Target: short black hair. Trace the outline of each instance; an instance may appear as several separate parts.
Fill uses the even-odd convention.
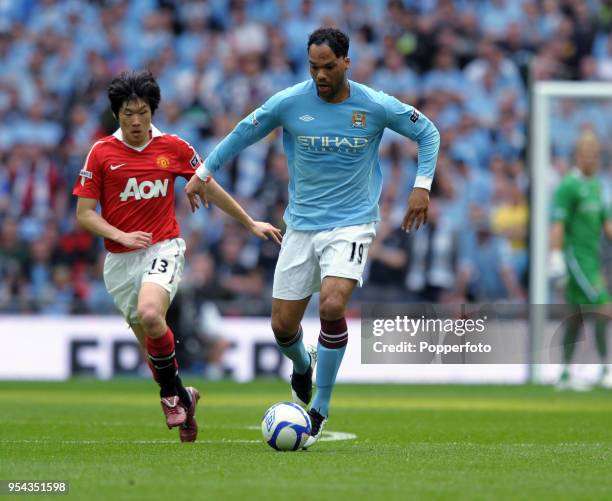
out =
[[[320,45],[327,44],[334,53],[336,57],[347,57],[349,48],[349,37],[343,32],[334,28],[319,28],[309,35],[307,50],[309,50],[311,45]]]
[[[112,110],[115,116],[119,116],[119,111],[124,103],[141,99],[149,105],[152,115],[158,107],[161,97],[160,87],[150,71],[145,70],[134,72],[123,72],[112,80],[108,88],[108,96]]]

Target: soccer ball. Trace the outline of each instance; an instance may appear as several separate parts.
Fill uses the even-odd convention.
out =
[[[267,410],[263,417],[261,425],[263,440],[274,449],[281,451],[295,451],[302,447],[308,438],[311,431],[311,423],[310,418],[306,412],[296,404],[288,402],[282,402],[274,405]]]

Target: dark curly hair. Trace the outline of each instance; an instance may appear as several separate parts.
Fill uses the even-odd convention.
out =
[[[310,34],[307,46],[307,50],[309,50],[311,45],[320,45],[327,44],[334,53],[336,57],[347,57],[349,48],[349,38],[346,34],[339,30],[334,28],[320,28]]]
[[[155,112],[161,99],[160,87],[152,74],[148,70],[134,72],[123,72],[112,80],[108,88],[108,96],[112,110],[115,116],[118,116],[119,111],[124,103],[141,99],[149,105],[152,114]]]

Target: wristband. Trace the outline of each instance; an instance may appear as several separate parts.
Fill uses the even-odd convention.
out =
[[[429,177],[423,176],[417,176],[414,184],[414,188],[422,188],[427,190],[430,191],[433,180],[434,179]]]
[[[212,178],[211,174],[212,174],[205,166],[205,164],[201,164],[196,170],[195,173],[198,177],[198,178],[206,183],[210,182],[211,178]]]

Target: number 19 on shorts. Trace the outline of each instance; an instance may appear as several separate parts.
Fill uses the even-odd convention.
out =
[[[349,258],[349,262],[357,262],[357,264],[361,264],[363,259],[364,248],[364,244],[362,243],[357,244],[357,242],[352,242],[351,249],[351,253]]]

